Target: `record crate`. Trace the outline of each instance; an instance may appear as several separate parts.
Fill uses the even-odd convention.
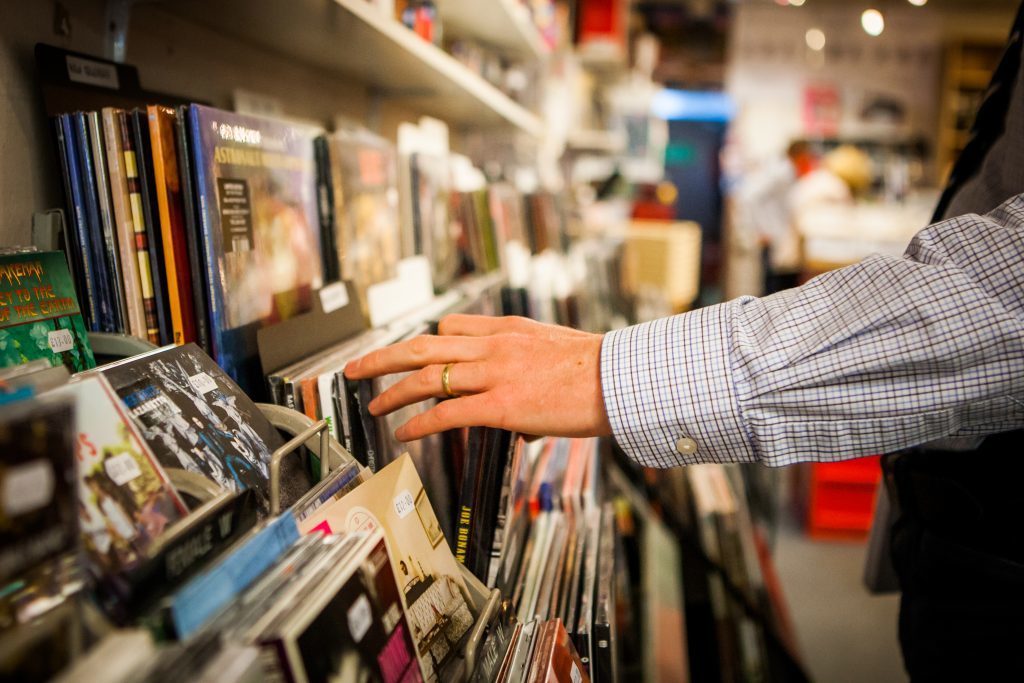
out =
[[[811,467],[808,502],[807,531],[810,537],[817,539],[836,539],[859,540],[866,539],[872,524],[876,493],[881,477],[879,456],[875,455],[840,462],[824,463],[813,463]]]

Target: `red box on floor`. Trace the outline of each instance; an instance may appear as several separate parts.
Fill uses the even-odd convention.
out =
[[[833,538],[862,539],[866,537],[871,527],[876,493],[881,474],[878,456],[870,456],[846,461],[831,463],[813,463],[811,470],[807,519],[809,536],[816,538]]]

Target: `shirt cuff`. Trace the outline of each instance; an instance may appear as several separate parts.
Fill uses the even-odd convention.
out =
[[[663,468],[686,464],[713,462],[754,462],[758,460],[742,419],[730,365],[729,319],[733,304],[725,303],[607,333],[604,338],[601,353],[601,381],[605,406],[615,439],[628,456],[643,466]]]

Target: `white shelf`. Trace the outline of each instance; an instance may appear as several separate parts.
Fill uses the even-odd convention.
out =
[[[292,0],[286,3],[267,0],[221,0],[215,3],[196,0],[176,0],[163,6],[169,12],[308,64],[349,76],[372,87],[379,96],[400,100],[409,106],[458,126],[490,127],[511,125],[532,136],[541,137],[544,125],[539,118],[437,47],[423,40],[390,17],[382,15],[365,0]]]
[[[540,60],[547,56],[548,50],[540,33],[530,18],[527,8],[516,0],[437,0],[438,9],[446,35],[475,39],[511,56],[529,60]]]

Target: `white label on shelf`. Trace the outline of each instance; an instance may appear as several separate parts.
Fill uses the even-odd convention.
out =
[[[113,89],[119,89],[119,82],[117,70],[114,65],[70,55],[67,55],[66,62],[69,79],[75,82],[98,86]]]
[[[328,314],[347,306],[349,302],[348,292],[344,282],[339,281],[324,286],[320,291],[320,295],[321,305],[324,313]]]
[[[396,513],[400,519],[404,519],[408,515],[415,509],[415,505],[414,500],[409,490],[403,490],[394,500],[394,508]]]
[[[372,617],[371,608],[366,595],[361,595],[349,609],[347,615],[348,625],[354,641],[357,645],[362,640],[372,624]]]
[[[74,338],[70,330],[54,330],[49,332],[47,340],[49,347],[53,353],[59,353],[71,350],[74,346]]]
[[[575,662],[572,662],[572,668],[571,666],[570,676],[572,683],[582,683],[582,675],[580,671]]]
[[[9,468],[2,480],[2,503],[5,516],[13,517],[39,509],[51,501],[55,484],[52,470],[49,463],[43,458]]]
[[[119,455],[108,458],[104,461],[104,467],[109,478],[119,486],[122,486],[141,476],[141,470],[138,464],[132,456],[128,453],[124,453]]]
[[[216,383],[207,373],[203,372],[189,377],[189,382],[194,389],[204,395],[217,389]]]

